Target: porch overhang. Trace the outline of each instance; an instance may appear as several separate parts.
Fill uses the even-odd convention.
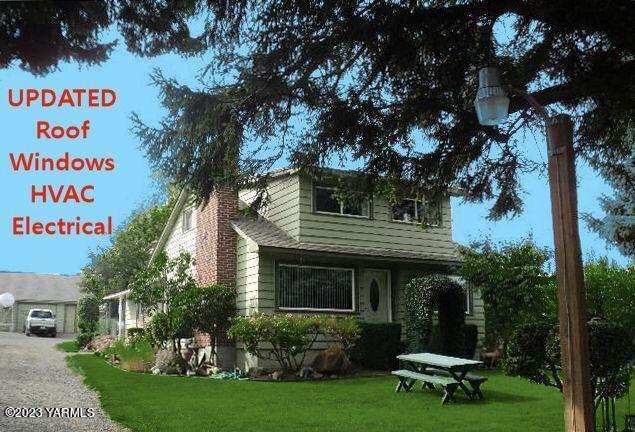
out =
[[[124,297],[132,291],[131,289],[127,289],[129,290],[125,290],[111,294],[108,295],[103,297],[103,300],[110,300],[122,298]]]
[[[336,245],[324,243],[302,242],[296,240],[270,222],[262,218],[242,218],[231,221],[233,229],[242,237],[254,244],[260,251],[283,252],[289,252],[293,253],[304,252],[316,255],[324,255],[368,259],[386,261],[420,263],[453,266],[461,265],[463,261],[458,255],[422,253],[404,250]]]

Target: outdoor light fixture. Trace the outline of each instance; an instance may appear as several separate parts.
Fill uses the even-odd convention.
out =
[[[479,86],[474,103],[479,123],[483,125],[492,126],[501,124],[507,119],[509,106],[509,98],[506,91],[501,84],[498,69],[494,67],[486,67],[479,70]]]

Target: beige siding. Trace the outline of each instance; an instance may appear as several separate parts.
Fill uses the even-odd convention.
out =
[[[424,253],[429,253],[454,255],[454,245],[452,241],[450,201],[448,196],[444,197],[442,203],[442,223],[437,227],[431,227],[424,229],[419,225],[392,221],[392,210],[387,201],[381,197],[374,197],[372,205],[372,218],[365,218],[315,213],[313,207],[313,181],[307,177],[300,177],[300,221],[299,240],[303,242],[310,242],[362,247],[367,247],[414,251]]]
[[[254,244],[239,236],[237,243],[237,273],[236,278],[237,300],[238,315],[250,315],[258,310],[259,292],[259,285],[258,281],[259,275],[259,255]]]
[[[193,225],[191,229],[185,232],[182,232],[183,212],[187,207],[186,205],[179,215],[170,232],[167,240],[163,248],[163,250],[169,258],[175,258],[182,252],[188,252],[194,260],[196,257],[196,210],[194,210],[193,219]]]
[[[282,176],[271,181],[267,188],[268,200],[266,204],[259,211],[260,214],[290,236],[297,240],[299,239],[299,178],[296,174],[289,176]],[[252,202],[255,196],[254,191],[244,190],[239,193],[239,197],[242,202],[248,204]]]

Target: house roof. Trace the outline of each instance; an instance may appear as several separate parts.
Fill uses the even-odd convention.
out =
[[[378,258],[393,260],[457,264],[462,262],[459,255],[422,253],[413,251],[379,248],[374,248],[303,242],[297,241],[270,222],[262,218],[249,218],[245,217],[230,221],[232,226],[238,234],[258,245],[258,247],[285,250],[298,250],[310,252],[317,252]]]
[[[52,302],[56,303],[71,302],[76,302],[80,296],[80,288],[81,276],[73,276],[50,274],[24,273],[15,272],[0,272],[0,293],[10,292],[15,297],[16,301],[25,302]]]
[[[167,221],[155,246],[149,261],[148,266],[153,262],[156,257],[163,249],[169,237],[173,227],[187,201],[189,194],[188,190],[184,188],[181,191]]]

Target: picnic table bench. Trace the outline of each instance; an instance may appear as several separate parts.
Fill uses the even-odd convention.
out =
[[[444,390],[444,394],[442,400],[442,405],[450,401],[455,401],[454,394],[459,385],[459,384],[454,378],[427,374],[425,374],[403,369],[403,370],[392,371],[392,374],[397,376],[399,380],[396,390],[398,393],[402,388],[409,392],[417,381],[422,381],[424,386],[426,386],[432,390],[435,389],[434,384],[441,385]]]
[[[457,388],[461,388],[466,395],[471,399],[478,397],[482,399],[483,395],[480,389],[481,385],[487,378],[469,372],[472,368],[484,364],[480,361],[452,357],[429,353],[418,353],[414,354],[403,354],[396,357],[407,367],[393,372],[399,379],[397,391],[403,388],[410,392],[417,380],[422,382],[422,390],[425,386],[434,390],[434,384],[441,385],[444,390],[442,405],[449,401],[455,401],[454,394]],[[471,390],[466,384],[470,384]]]

